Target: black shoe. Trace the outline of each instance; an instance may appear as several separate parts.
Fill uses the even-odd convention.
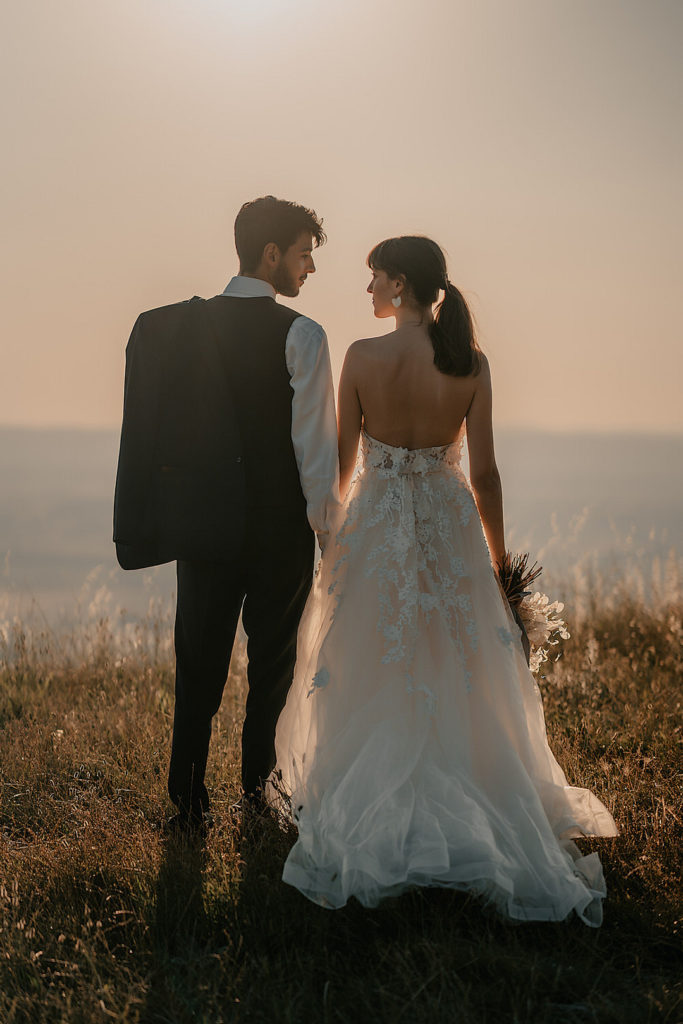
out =
[[[208,812],[198,813],[189,813],[181,811],[171,817],[165,824],[164,830],[166,835],[173,838],[183,838],[187,840],[191,840],[203,838],[208,830],[213,824],[213,818]]]

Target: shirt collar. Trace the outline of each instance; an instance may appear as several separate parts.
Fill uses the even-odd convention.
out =
[[[275,299],[276,295],[275,289],[268,282],[261,279],[239,275],[233,277],[224,290],[222,294],[227,296],[245,298],[269,297]]]

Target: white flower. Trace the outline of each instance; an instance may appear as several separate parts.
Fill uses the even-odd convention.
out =
[[[526,630],[531,647],[530,668],[533,673],[537,672],[543,662],[547,660],[549,647],[557,645],[561,639],[568,639],[570,635],[565,623],[559,614],[564,608],[564,603],[557,601],[551,603],[547,595],[537,592],[523,598],[518,607],[519,614]]]

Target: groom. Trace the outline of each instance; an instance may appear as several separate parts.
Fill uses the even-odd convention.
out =
[[[275,301],[277,294],[295,297],[309,274],[315,272],[312,249],[326,240],[321,222],[312,210],[268,196],[243,204],[234,224],[240,268],[222,293],[207,301],[197,298],[140,314],[127,345],[124,409],[114,508],[114,535],[119,563],[127,570],[177,560],[176,661],[175,708],[168,788],[178,812],[173,825],[190,829],[201,826],[210,802],[204,779],[213,717],[220,706],[240,612],[248,639],[248,692],[242,738],[243,805],[263,807],[263,783],[275,764],[274,729],[292,681],[298,624],[312,582],[314,532],[325,546],[329,503],[336,500],[338,471],[334,397],[327,340],[321,325]]]

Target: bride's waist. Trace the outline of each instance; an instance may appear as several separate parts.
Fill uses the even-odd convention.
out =
[[[374,438],[363,430],[361,438],[361,456],[362,464],[366,471],[372,471],[382,477],[405,476],[422,476],[429,474],[458,471],[463,441],[462,435],[450,444],[425,448],[411,449],[390,445]]]
[[[457,459],[420,457],[419,459],[393,462],[389,465],[385,464],[379,465],[367,460],[361,463],[361,472],[386,480],[394,478],[418,478],[429,476],[443,475],[448,478],[456,477],[466,482],[466,478]]]

